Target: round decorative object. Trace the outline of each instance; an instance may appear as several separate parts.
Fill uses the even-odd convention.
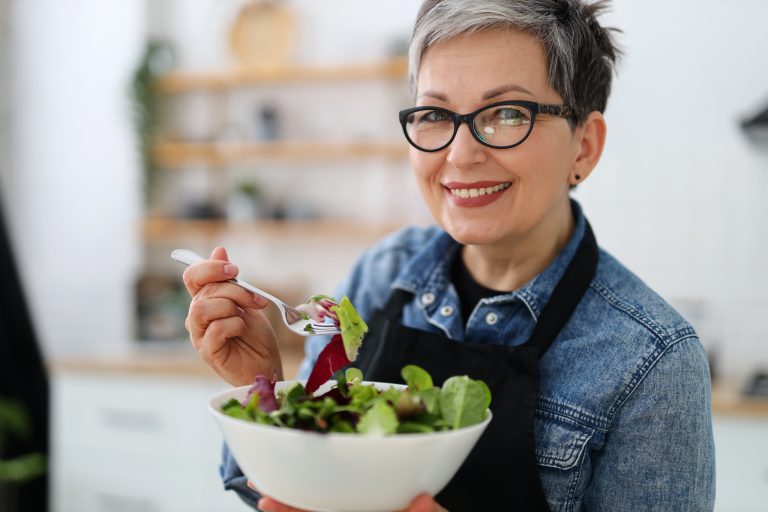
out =
[[[229,36],[231,51],[241,66],[249,68],[264,69],[273,69],[283,67],[289,59],[294,40],[295,28],[295,18],[293,12],[285,6],[273,1],[255,1],[247,4],[242,8],[231,27]]]

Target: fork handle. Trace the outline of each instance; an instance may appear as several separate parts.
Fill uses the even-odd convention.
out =
[[[174,249],[171,254],[171,258],[179,262],[189,266],[207,260],[204,257],[188,249]],[[237,278],[232,278],[227,281],[237,285],[246,290],[261,296],[266,299],[281,307],[288,307],[284,303],[272,295],[248,283]]]

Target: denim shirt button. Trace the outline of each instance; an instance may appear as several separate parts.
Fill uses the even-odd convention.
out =
[[[448,317],[452,315],[454,311],[453,307],[449,305],[445,305],[447,306],[443,306],[440,310],[440,314],[445,317]]]
[[[495,312],[491,312],[486,315],[485,320],[488,325],[493,325],[497,323],[498,319],[498,315]]]
[[[426,292],[428,293],[424,293],[421,297],[421,301],[423,305],[428,306],[435,302],[436,298],[435,294],[430,292]]]

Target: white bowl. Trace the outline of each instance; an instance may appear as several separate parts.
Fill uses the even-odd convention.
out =
[[[484,422],[460,429],[429,433],[399,434],[387,436],[370,436],[336,433],[324,434],[258,424],[230,417],[220,412],[220,406],[232,398],[243,401],[250,386],[243,386],[219,393],[211,399],[209,407],[233,456],[244,473],[262,493],[293,507],[321,512],[391,512],[406,507],[414,497],[423,492],[435,495],[447,484],[459,468],[491,420],[490,410]],[[380,389],[405,386],[384,383],[366,382]],[[290,387],[295,381],[284,381],[276,383],[276,390]],[[318,392],[324,392],[334,384],[328,381]]]

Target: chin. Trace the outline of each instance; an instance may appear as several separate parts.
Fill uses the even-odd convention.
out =
[[[489,245],[499,240],[500,236],[495,230],[471,225],[471,224],[459,226],[444,223],[443,228],[454,240],[463,245]]]

